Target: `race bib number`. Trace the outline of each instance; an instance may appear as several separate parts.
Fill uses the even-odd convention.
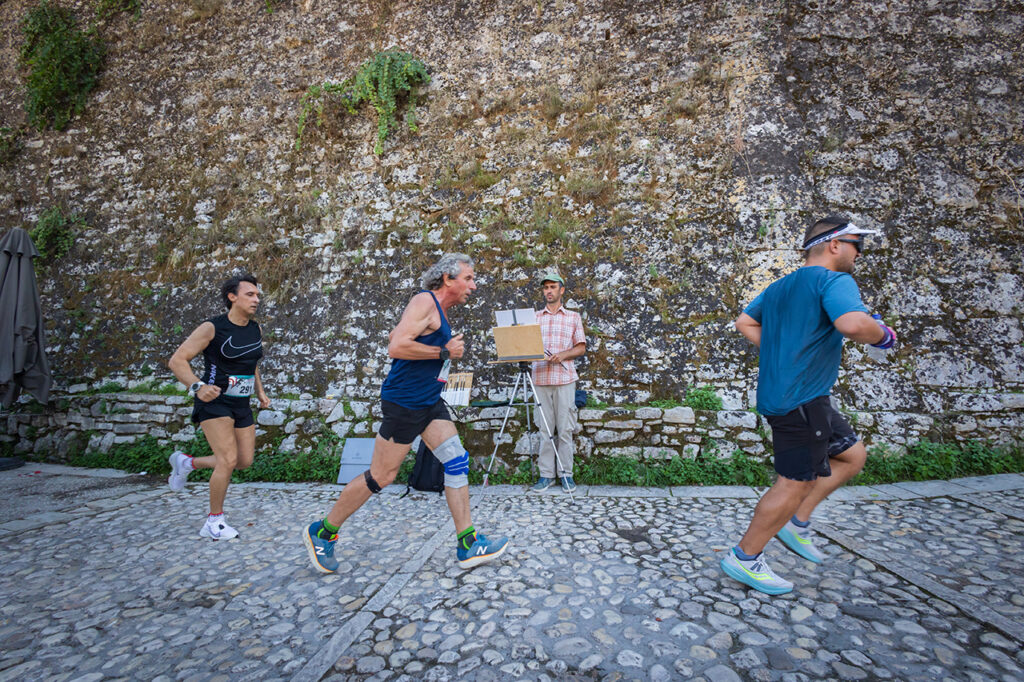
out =
[[[253,375],[245,376],[240,376],[232,375],[228,377],[228,387],[224,395],[231,397],[247,397],[253,394],[255,382],[255,378]]]
[[[450,371],[451,365],[450,359],[446,359],[443,363],[440,371],[437,377],[437,381],[443,383],[447,383]]]

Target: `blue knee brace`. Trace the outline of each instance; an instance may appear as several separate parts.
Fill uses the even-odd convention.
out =
[[[456,435],[443,442],[438,448],[433,451],[435,456],[442,464],[445,471],[445,487],[459,488],[468,486],[469,456],[461,444],[460,438]]]

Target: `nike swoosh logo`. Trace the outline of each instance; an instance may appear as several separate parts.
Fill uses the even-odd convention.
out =
[[[258,341],[252,344],[241,346],[236,346],[232,343],[233,337],[229,336],[227,340],[222,345],[221,351],[225,358],[234,359],[240,357],[260,347],[262,342]],[[233,351],[240,351],[233,355],[228,353],[229,349]]]

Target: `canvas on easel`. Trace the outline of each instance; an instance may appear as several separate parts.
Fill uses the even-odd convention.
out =
[[[541,360],[545,357],[540,325],[518,325],[506,327],[496,327],[492,328],[498,359],[494,362],[503,363]]]

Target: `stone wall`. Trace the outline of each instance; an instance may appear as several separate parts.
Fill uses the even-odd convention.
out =
[[[551,263],[567,274],[572,305],[584,316],[591,345],[581,365],[582,386],[610,405],[682,398],[688,386],[714,384],[731,411],[750,408],[757,353],[731,328],[731,321],[764,285],[800,264],[795,246],[808,222],[839,210],[879,231],[856,273],[865,301],[897,328],[902,344],[889,355],[848,343],[836,395],[853,411],[873,414],[879,435],[896,442],[916,433],[1019,439],[1024,381],[1022,190],[1024,186],[1023,9],[997,0],[954,3],[797,2],[737,0],[697,3],[502,0],[490,3],[384,2],[318,3],[309,13],[290,0],[264,5],[236,0],[146,3],[137,17],[123,13],[98,23],[109,49],[101,84],[67,131],[26,130],[18,27],[30,0],[0,2],[0,125],[20,130],[20,150],[0,168],[0,229],[32,225],[44,210],[59,204],[83,217],[73,250],[61,261],[39,264],[51,362],[59,389],[166,375],[165,360],[193,326],[219,311],[215,284],[234,268],[253,268],[266,294],[259,316],[268,342],[262,371],[271,397],[306,394],[372,404],[388,368],[385,341],[424,267],[446,250],[468,251],[477,261],[480,289],[451,319],[469,347],[458,369],[474,369],[479,398],[498,394],[508,378],[490,367],[492,310],[539,303],[534,274]],[[416,112],[420,130],[393,135],[380,158],[373,154],[375,120],[369,111],[352,116],[333,108],[297,151],[295,134],[300,97],[311,84],[344,79],[374,52],[391,46],[415,54],[434,76]],[[85,20],[94,8],[83,0],[67,3]],[[657,447],[637,431],[637,447]]]
[[[197,429],[190,423],[191,400],[185,396],[127,392],[95,392],[83,384],[71,387],[72,392],[57,397],[46,407],[27,399],[0,413],[0,443],[6,443],[16,454],[31,453],[63,463],[71,454],[88,451],[106,452],[115,444],[130,443],[147,434],[164,443],[184,443],[195,438]],[[738,449],[757,459],[771,457],[770,428],[763,417],[750,410],[696,410],[684,406],[668,408],[644,407],[581,408],[575,437],[577,457],[622,456],[648,460],[704,456],[727,456]],[[991,395],[984,405],[972,401],[972,408],[985,408],[958,416],[952,423],[943,425],[931,417],[910,413],[845,411],[868,445],[883,443],[895,449],[922,439],[981,439],[1018,444],[1017,432],[1024,427],[1024,396],[1018,394]],[[310,448],[328,432],[341,437],[373,437],[380,425],[380,402],[356,401],[331,397],[317,399],[308,393],[295,399],[274,399],[269,409],[257,411],[257,450],[276,448],[283,453]],[[455,409],[457,424],[466,445],[480,466],[485,466],[497,444],[497,467],[512,468],[538,450],[540,440],[535,421],[529,434],[523,407],[512,411],[504,433],[499,438],[506,407],[469,407]]]

